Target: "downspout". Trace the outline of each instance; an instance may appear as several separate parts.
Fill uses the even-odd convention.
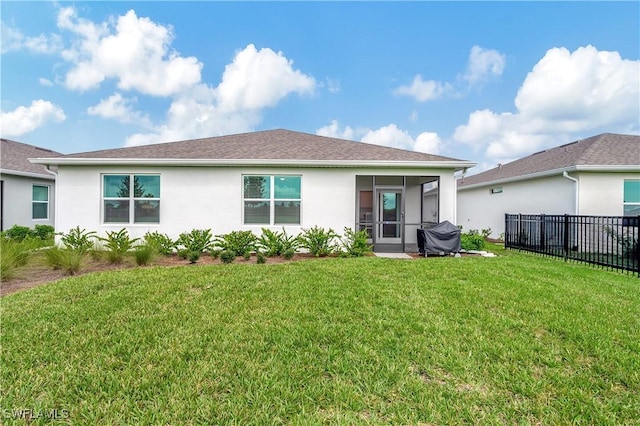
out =
[[[457,181],[461,179],[464,179],[464,177],[468,169],[466,167],[462,169],[462,173],[457,177],[454,176],[454,187],[455,191],[454,198],[454,204],[453,213],[454,223],[457,227],[458,224],[457,207],[458,186]],[[438,218],[440,218],[440,206],[438,206]]]
[[[564,171],[562,175],[565,178],[570,180],[574,182],[575,190],[575,201],[574,214],[577,215],[579,214],[579,180],[569,175],[567,171]]]
[[[49,165],[49,164],[45,166],[45,170],[49,173],[53,175],[54,175],[54,191],[53,189],[54,197],[54,233],[57,228],[58,216],[58,201],[57,180],[58,174],[57,172],[50,169],[51,165]]]

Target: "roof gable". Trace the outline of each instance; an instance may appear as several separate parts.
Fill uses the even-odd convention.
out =
[[[198,139],[80,153],[65,155],[60,159],[114,159],[211,160],[261,160],[302,161],[383,161],[454,162],[461,160],[435,155],[321,136],[286,130],[269,130],[247,133]]]
[[[24,175],[39,175],[45,178],[53,178],[52,174],[48,173],[44,166],[37,164],[33,164],[27,159],[31,158],[54,157],[62,155],[58,152],[14,141],[6,139],[0,139],[0,167],[2,173]]]
[[[607,168],[607,166],[631,166],[640,167],[640,136],[606,133],[538,152],[514,161],[474,175],[466,177],[457,183],[460,188],[492,183],[492,182],[523,178],[555,171],[559,172],[582,166]]]

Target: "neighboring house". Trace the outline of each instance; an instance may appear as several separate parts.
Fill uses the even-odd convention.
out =
[[[284,227],[291,236],[314,226],[330,228],[341,234],[344,227],[368,230],[377,251],[417,251],[416,230],[426,222],[448,220],[455,223],[456,191],[454,173],[476,165],[470,162],[439,156],[284,130],[283,129],[75,154],[51,158],[34,158],[33,163],[58,167],[56,230],[63,233],[76,226],[102,234],[125,227],[133,237],[140,237],[149,231],[158,231],[174,238],[193,229],[211,229],[215,235],[238,230],[250,230],[259,236],[263,227],[278,231]],[[424,192],[438,186],[437,196],[430,196],[430,220],[424,221]]]
[[[28,159],[35,157],[41,158],[62,155],[53,151],[1,138],[0,156],[0,231],[4,231],[15,225],[27,226],[31,228],[39,224],[54,226],[55,174],[42,165],[32,164]]]
[[[613,134],[606,133],[533,154],[515,161],[475,175],[462,178],[458,181],[458,197],[457,222],[465,230],[491,228],[494,238],[504,231],[504,213],[593,215],[602,216],[640,216],[640,136]]]

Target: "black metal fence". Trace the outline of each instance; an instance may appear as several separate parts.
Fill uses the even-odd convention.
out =
[[[640,226],[640,216],[597,216],[505,214],[505,248],[524,250],[551,256],[562,257],[566,260],[579,261],[604,267],[637,273],[640,278],[640,252],[638,243]]]

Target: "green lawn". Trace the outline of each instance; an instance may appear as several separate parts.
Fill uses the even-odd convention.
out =
[[[138,269],[81,276],[1,298],[1,422],[11,425],[20,409],[40,415],[32,424],[45,424],[51,416],[76,424],[461,424],[637,424],[640,412],[640,280],[636,277],[523,253],[498,251],[499,258],[436,258],[405,260],[371,258],[336,258],[267,265],[245,264]]]

